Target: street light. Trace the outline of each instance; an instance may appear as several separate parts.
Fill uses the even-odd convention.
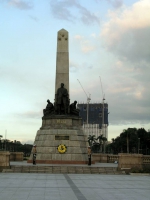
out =
[[[140,138],[138,138],[138,153],[139,155],[140,145]]]
[[[127,153],[129,153],[129,143],[128,132],[127,133]]]
[[[88,95],[87,98],[87,129],[89,125],[88,123],[89,119],[88,121],[89,117],[89,105],[91,98],[90,97],[90,93],[88,98]],[[89,130],[88,133],[89,135]]]

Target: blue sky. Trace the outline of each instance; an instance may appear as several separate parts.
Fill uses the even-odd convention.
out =
[[[41,1],[37,0],[0,0],[0,86],[0,135],[5,136],[5,130],[7,130],[7,138],[13,140],[17,139],[23,142],[33,142],[37,131],[41,125],[42,110],[44,109],[48,98],[53,102],[55,86],[56,54],[57,32],[64,27],[69,33],[70,83],[70,93],[71,101],[86,102],[86,97],[77,80],[79,79],[85,90],[91,94],[92,103],[102,101],[102,95],[99,76],[101,76],[106,101],[109,105],[109,140],[119,135],[123,129],[130,127],[143,127],[147,130],[150,129],[150,81],[149,77],[150,73],[150,0],[88,0],[45,0]]]

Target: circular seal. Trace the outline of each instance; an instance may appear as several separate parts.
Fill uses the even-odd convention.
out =
[[[66,145],[60,144],[60,146],[59,144],[57,148],[59,153],[64,153],[68,150],[67,149]]]

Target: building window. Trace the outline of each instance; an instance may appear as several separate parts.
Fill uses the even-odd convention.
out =
[[[83,111],[86,111],[86,107],[83,107]]]

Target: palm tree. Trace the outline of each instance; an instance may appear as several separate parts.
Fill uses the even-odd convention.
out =
[[[95,135],[89,135],[88,138],[88,142],[90,147],[92,147],[92,146],[96,139],[95,140]]]
[[[102,151],[102,144],[106,142],[104,141],[107,141],[107,138],[103,137],[103,134],[99,135],[101,136],[98,136],[96,140],[99,140],[101,150],[100,148],[101,153]]]

